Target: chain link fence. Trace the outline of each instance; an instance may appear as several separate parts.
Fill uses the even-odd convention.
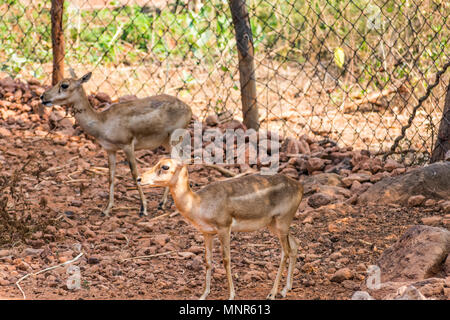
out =
[[[427,161],[436,141],[436,135],[442,115],[446,90],[449,83],[449,72],[443,73],[437,84],[418,109],[419,100],[434,81],[436,75],[450,59],[449,39],[450,33],[450,2],[433,0],[337,0],[317,1],[295,0],[247,0],[247,6],[253,37],[257,106],[259,110],[261,129],[278,129],[282,135],[326,137],[342,145],[381,154],[388,152],[404,126],[411,122],[392,156],[401,158],[404,162],[414,163]],[[238,119],[242,119],[237,48],[229,4],[226,0],[185,1],[181,0],[76,0],[64,2],[63,28],[65,47],[65,66],[70,66],[79,74],[93,70],[93,78],[87,86],[87,91],[107,93],[113,100],[125,95],[147,96],[162,93],[176,95],[190,105],[198,118],[203,119],[210,114],[231,114]],[[7,0],[0,2],[0,75],[25,78],[34,77],[50,85],[52,70],[51,1]]]

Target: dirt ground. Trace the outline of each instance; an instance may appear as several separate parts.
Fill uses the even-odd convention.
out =
[[[18,299],[22,297],[14,282],[27,273],[35,272],[76,257],[80,251],[85,254],[75,264],[81,268],[82,289],[74,291],[67,290],[66,282],[69,276],[64,267],[44,273],[20,282],[28,299],[191,299],[201,295],[204,278],[202,237],[180,215],[157,217],[176,210],[173,204],[165,211],[156,209],[163,190],[147,190],[150,216],[142,218],[138,216],[138,195],[133,186],[128,167],[122,158],[118,167],[118,181],[116,191],[116,208],[111,218],[102,217],[100,209],[106,204],[107,190],[107,178],[106,174],[92,174],[89,168],[107,167],[104,153],[92,143],[82,139],[81,145],[88,144],[93,150],[84,150],[82,157],[77,151],[77,147],[62,146],[41,137],[23,137],[23,130],[18,130],[14,136],[1,141],[1,150],[8,167],[2,169],[2,175],[8,175],[32,158],[18,184],[24,188],[28,209],[37,221],[41,218],[56,220],[55,225],[33,233],[29,241],[4,244],[2,248],[10,251],[10,256],[1,258],[0,271],[5,274],[7,282],[0,286],[0,297]],[[434,209],[394,208],[373,208],[343,205],[330,205],[318,210],[312,223],[303,223],[304,217],[300,209],[293,223],[292,231],[301,243],[300,254],[296,267],[293,291],[288,295],[287,299],[348,299],[364,280],[366,266],[373,264],[384,249],[394,243],[409,226],[419,223],[424,216],[445,215]],[[232,238],[232,263],[238,299],[263,299],[268,294],[277,270],[280,253],[278,240],[267,231],[244,234],[234,234]],[[221,262],[219,243],[215,241],[214,266],[211,299],[223,299],[227,297],[226,277]],[[196,188],[222,178],[215,170],[199,168],[191,171],[191,179]],[[329,279],[336,269],[344,267],[358,270],[354,280],[341,284],[333,283]],[[141,159],[154,164],[162,154],[141,151]],[[29,247],[45,249],[39,256],[25,255],[24,250]],[[38,169],[39,165],[47,167],[38,180],[29,173]],[[129,259],[134,257],[169,252],[169,254],[147,259]]]
[[[84,253],[73,265],[79,266],[81,275],[81,288],[77,290],[67,289],[68,265],[27,277],[19,283],[27,299],[195,299],[202,294],[205,273],[203,259],[204,252],[202,236],[178,214],[171,199],[167,210],[158,210],[158,204],[163,192],[162,188],[146,190],[149,217],[138,217],[139,198],[123,154],[119,153],[115,197],[116,203],[111,217],[101,216],[101,209],[105,206],[108,194],[107,163],[105,152],[79,129],[62,126],[65,120],[56,122],[33,112],[35,97],[26,104],[2,104],[3,116],[0,120],[0,182],[4,207],[10,216],[3,216],[2,224],[7,227],[0,235],[0,299],[23,299],[22,294],[15,283],[22,277],[68,261]],[[286,299],[350,299],[365,281],[367,266],[374,264],[384,250],[395,242],[408,227],[422,223],[422,217],[445,215],[438,205],[416,208],[392,207],[362,207],[344,202],[329,204],[313,210],[304,199],[291,227],[292,232],[300,242],[299,257],[296,264],[293,288]],[[233,234],[231,244],[232,270],[236,288],[237,299],[265,299],[273,284],[280,258],[280,247],[277,239],[266,229],[257,232]],[[228,299],[225,270],[222,265],[219,241],[215,240],[211,299]],[[192,188],[196,190],[212,181],[226,179],[218,171],[199,165],[189,167]],[[140,170],[155,163],[165,154],[163,150],[138,152]],[[353,274],[351,278],[339,283],[331,281],[333,274],[344,267],[349,268]],[[18,98],[5,93],[5,101]],[[446,299],[443,295],[432,298]]]

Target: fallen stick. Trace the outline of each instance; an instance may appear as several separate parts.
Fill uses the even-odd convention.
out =
[[[170,251],[162,253],[161,253],[150,255],[139,256],[128,258],[123,259],[120,261],[127,261],[137,259],[146,259],[160,256],[167,255],[174,253],[176,251]]]
[[[61,214],[54,220],[58,220],[62,219],[73,227],[74,225],[75,227],[76,223],[75,221],[71,221],[64,213],[62,214]]]
[[[254,261],[247,258],[244,258],[243,261],[249,265],[251,264],[258,265],[265,267],[267,264],[267,262],[263,261]]]
[[[212,168],[229,177],[234,177],[237,175],[233,171],[226,169],[217,165],[211,164],[203,164],[207,167]]]
[[[74,183],[85,182],[89,182],[92,180],[88,179],[74,179],[72,180],[67,180],[64,182],[69,183]]]
[[[127,210],[137,210],[137,208],[135,207],[125,207],[121,206],[123,207],[116,207],[115,206],[114,211]]]
[[[74,172],[68,174],[67,177],[69,177],[70,180],[73,180],[76,179],[71,176],[77,174],[82,173],[82,170],[78,170]]]
[[[257,173],[253,170],[248,170],[242,173],[238,174],[237,174],[233,177],[227,178],[229,179],[233,178],[237,178],[250,174],[252,174]]]
[[[83,254],[84,253],[80,253],[78,256],[73,259],[57,265],[41,270],[35,273],[31,273],[27,274],[22,277],[15,283],[18,288],[22,294],[24,299],[26,299],[26,296],[19,283],[24,280],[30,276],[35,276],[42,273],[52,270],[57,268],[74,262],[78,260]]]
[[[145,161],[138,158],[136,158],[136,161],[143,165],[148,166],[146,167],[151,167],[151,165]]]
[[[159,219],[163,217],[168,216],[172,213],[169,212],[164,214],[163,214],[152,218],[147,221],[151,221]]]
[[[179,214],[179,211],[176,211],[172,213],[172,215],[171,213],[169,217],[171,218],[174,217]]]
[[[109,170],[108,168],[98,167],[92,167],[88,169],[85,170],[87,171],[94,174],[107,175],[109,175]],[[125,176],[117,175],[116,173],[115,178],[119,178],[123,179],[124,177]]]
[[[381,106],[383,105],[381,101],[378,100],[382,98],[383,98],[393,93],[397,92],[400,88],[386,88],[386,89],[368,94],[361,98],[359,98],[353,101],[348,102],[343,105],[343,109],[344,113],[351,111],[357,108],[361,105],[367,103],[369,103]]]

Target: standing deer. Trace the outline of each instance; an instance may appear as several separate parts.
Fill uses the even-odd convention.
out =
[[[112,104],[109,108],[101,112],[97,111],[91,106],[82,84],[88,81],[91,77],[91,71],[80,78],[76,77],[75,73],[71,69],[71,78],[62,80],[50,89],[44,92],[41,98],[43,104],[47,106],[55,105],[69,105],[75,118],[86,133],[96,138],[99,144],[107,151],[109,167],[109,201],[103,212],[108,217],[114,205],[114,180],[116,165],[116,152],[121,149],[125,154],[138,190],[141,202],[140,215],[147,215],[147,203],[141,187],[137,182],[138,173],[135,155],[135,150],[146,149],[154,149],[162,145],[170,152],[170,138],[173,131],[180,128],[186,128],[191,120],[192,112],[190,107],[175,97],[167,95],[158,95],[136,100]],[[168,193],[167,187],[160,205],[162,208],[165,204]]]
[[[222,248],[223,262],[227,275],[229,290],[229,298],[234,300],[235,292],[231,274],[230,257],[230,232],[235,231],[254,231],[267,226],[274,233],[278,236],[282,247],[281,260],[273,287],[267,298],[272,300],[276,297],[281,276],[288,258],[289,264],[286,285],[281,293],[284,298],[288,291],[292,288],[293,274],[296,261],[298,245],[297,240],[289,234],[289,227],[302,199],[303,193],[303,187],[299,182],[280,174],[270,176],[266,175],[253,175],[226,180],[213,183],[194,193],[189,186],[187,166],[177,160],[171,159],[162,159],[151,169],[138,178],[138,183],[155,187],[169,187],[176,206],[180,213],[189,221],[203,234],[205,242],[205,252],[206,272],[205,289],[200,299],[205,299],[210,291],[212,254],[213,236],[218,235]]]

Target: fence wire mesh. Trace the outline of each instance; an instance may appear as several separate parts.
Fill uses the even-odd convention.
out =
[[[323,136],[343,145],[379,153],[387,152],[411,117],[415,106],[437,74],[450,59],[449,41],[450,5],[449,1],[425,0],[337,0],[317,1],[295,0],[249,0],[247,4],[254,41],[257,96],[261,127],[265,129],[279,129],[281,134],[295,136]],[[145,96],[160,93],[175,95],[190,104],[199,120],[213,113],[223,114],[230,113],[238,120],[242,117],[236,42],[228,0],[187,1],[137,0],[76,0],[65,2],[63,21],[65,44],[65,66],[71,66],[78,73],[93,71],[93,78],[87,86],[87,91],[107,93],[113,100],[125,95]],[[50,85],[52,68],[50,1],[0,0],[0,75],[25,78],[34,77]],[[447,71],[414,115],[412,123],[401,140],[394,155],[409,163],[427,161],[433,148],[442,113],[449,76]]]

